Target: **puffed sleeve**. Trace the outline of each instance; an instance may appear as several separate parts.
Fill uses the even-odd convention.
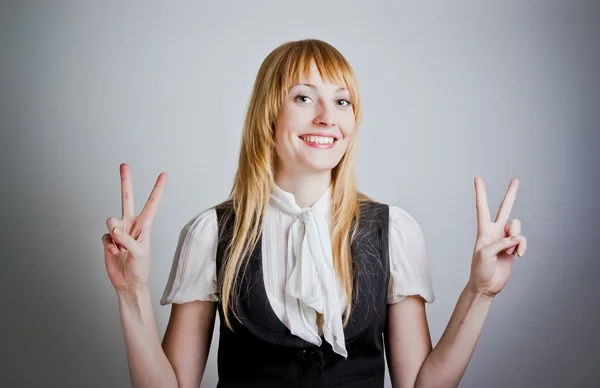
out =
[[[179,237],[167,283],[160,301],[161,306],[172,303],[183,303],[196,300],[205,301],[217,301],[216,282],[216,256],[218,233],[217,215],[214,208],[209,208],[198,214],[188,221],[181,231]]]
[[[388,292],[388,304],[396,303],[410,295],[419,295],[428,303],[432,303],[435,299],[429,267],[428,266],[424,235],[417,221],[406,211],[399,207],[389,206],[389,243],[390,277]]]

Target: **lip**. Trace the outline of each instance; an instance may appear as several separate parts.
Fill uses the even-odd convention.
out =
[[[314,148],[325,149],[329,149],[334,147],[337,141],[338,140],[339,140],[338,136],[328,133],[317,132],[315,133],[310,133],[299,135],[299,139],[306,145]],[[308,142],[303,140],[304,139],[301,138],[307,136],[317,136],[324,137],[333,138],[334,140],[332,144],[320,144]]]
[[[300,135],[298,136],[300,137],[307,136],[311,136],[330,137],[336,139],[334,140],[339,140],[339,136],[338,136],[334,134],[322,132],[314,132],[312,133],[308,133]]]

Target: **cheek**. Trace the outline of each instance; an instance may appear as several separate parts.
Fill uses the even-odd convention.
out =
[[[280,159],[285,161],[293,159],[294,149],[294,143],[293,139],[294,135],[294,130],[289,115],[281,115],[276,122],[275,135],[275,146],[276,152]]]
[[[278,117],[275,124],[275,128],[276,142],[279,144],[283,142],[289,134],[288,133],[289,131],[288,126],[289,120],[286,114],[284,113]]]
[[[282,112],[276,122],[276,138],[278,142],[288,142],[291,137],[292,137],[296,131],[296,126],[299,121],[293,111],[291,112]]]
[[[354,118],[352,116],[352,118],[342,121],[340,121],[340,130],[344,138],[344,140],[350,141],[355,133],[356,127]]]
[[[275,139],[275,146],[279,153],[280,152],[289,153],[294,147],[294,139],[293,141],[294,133],[288,127],[282,126],[277,126],[275,134],[276,138]]]

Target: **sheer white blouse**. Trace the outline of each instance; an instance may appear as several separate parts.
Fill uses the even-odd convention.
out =
[[[331,219],[331,187],[310,207],[302,209],[297,205],[294,196],[275,185],[263,221],[262,248],[262,266],[266,292],[273,311],[292,333],[315,345],[321,345],[321,336],[330,343],[334,351],[347,358],[342,321],[342,314],[347,302],[341,283],[333,271],[330,235]],[[160,304],[183,303],[196,300],[218,301],[216,283],[216,259],[218,228],[216,210],[210,207],[191,218],[181,230],[170,273]],[[428,304],[435,300],[427,259],[424,235],[418,223],[407,211],[395,206],[389,206],[389,243],[390,277],[387,298],[388,304],[396,303],[410,295],[420,295]],[[323,314],[323,327],[316,327],[316,312]]]

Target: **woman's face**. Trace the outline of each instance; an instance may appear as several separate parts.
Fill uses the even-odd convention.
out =
[[[286,171],[300,172],[304,171],[331,170],[337,165],[343,156],[355,131],[355,123],[354,112],[349,93],[345,86],[327,83],[322,80],[315,64],[313,63],[308,77],[303,77],[298,84],[292,86],[283,104],[276,123],[276,150],[279,158],[279,162]]]

